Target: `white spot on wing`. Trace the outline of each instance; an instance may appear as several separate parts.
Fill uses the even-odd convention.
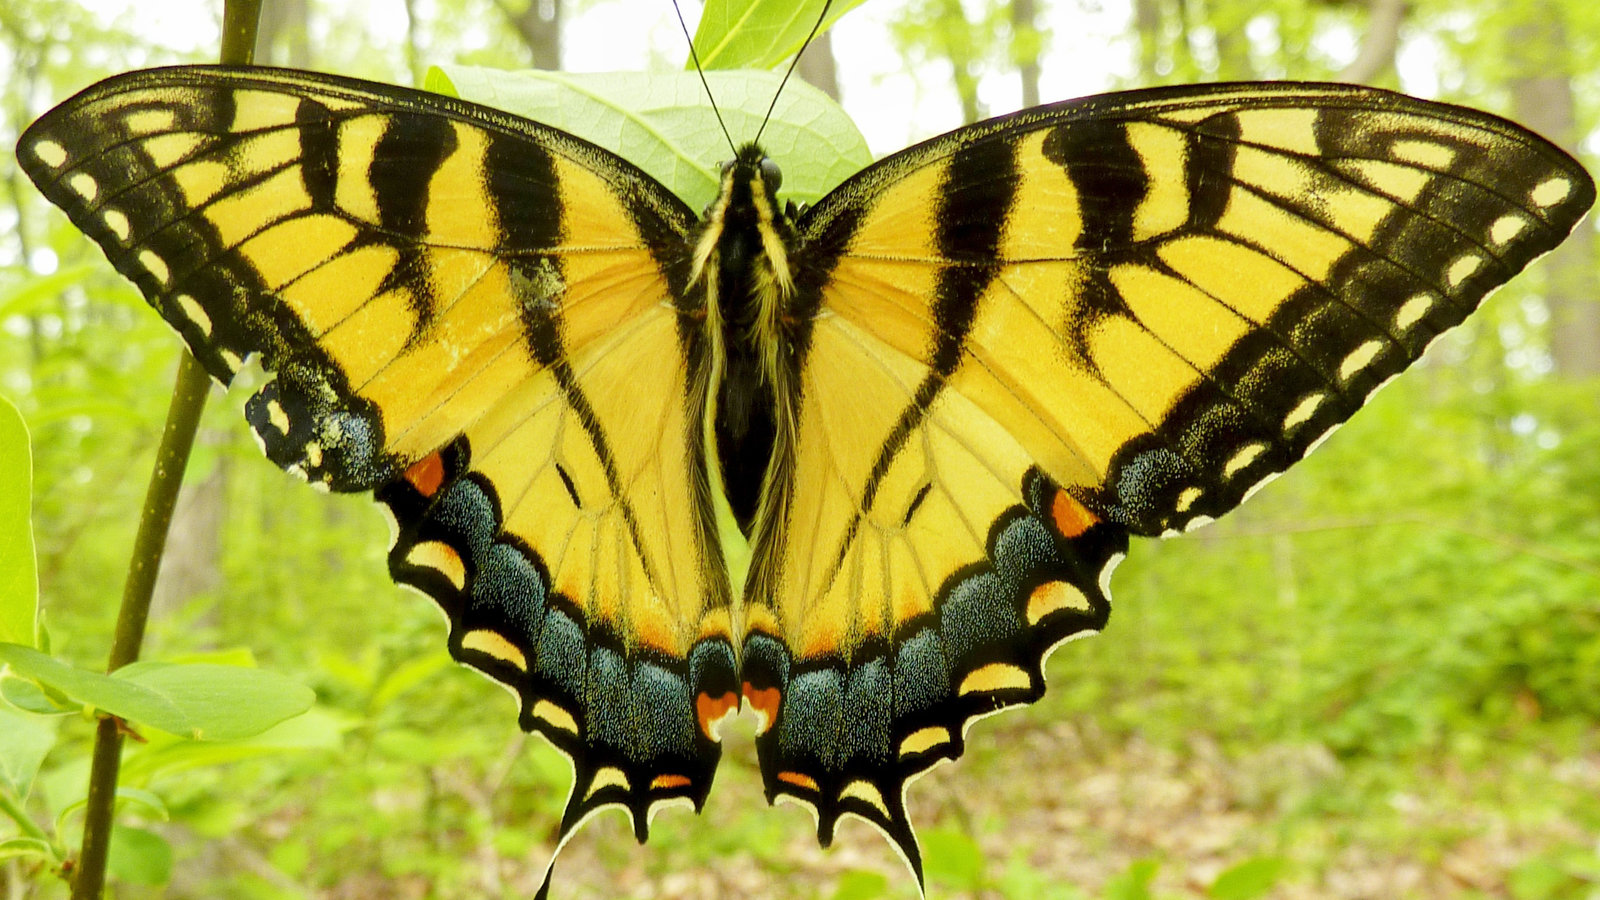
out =
[[[1105,599],[1109,600],[1111,596],[1110,585],[1110,580],[1115,569],[1125,557],[1126,553],[1114,553],[1108,559],[1099,574],[1097,582],[1102,595]]]
[[[69,177],[67,181],[70,188],[84,200],[92,203],[98,195],[98,185],[94,177],[85,172],[78,172]]]
[[[1283,422],[1283,427],[1286,432],[1291,431],[1311,418],[1315,412],[1325,400],[1327,395],[1323,392],[1318,391],[1308,395],[1299,402],[1290,412]]]
[[[1530,192],[1530,198],[1537,206],[1546,207],[1552,206],[1564,200],[1571,192],[1571,183],[1566,177],[1556,176],[1541,183]]]
[[[175,301],[185,317],[195,324],[204,336],[210,337],[212,333],[212,323],[207,313],[193,297],[187,294],[180,294],[175,297]]]
[[[130,223],[125,214],[118,210],[108,208],[103,211],[101,215],[103,223],[121,241],[126,241],[130,233]]]
[[[52,168],[60,168],[67,160],[68,156],[64,147],[55,141],[47,140],[41,140],[34,144],[32,148],[33,155],[40,161]]]
[[[1433,306],[1435,302],[1433,296],[1427,293],[1418,293],[1406,301],[1397,311],[1394,322],[1395,326],[1402,331],[1408,330],[1424,317]]]
[[[1498,219],[1491,225],[1490,232],[1491,241],[1499,245],[1503,245],[1509,242],[1524,230],[1528,224],[1526,219],[1518,215],[1508,214]]]
[[[1281,472],[1274,472],[1268,474],[1245,491],[1241,498],[1241,504],[1248,500],[1255,494],[1280,476]]]
[[[1447,281],[1452,288],[1460,286],[1468,278],[1478,271],[1484,261],[1482,257],[1475,253],[1468,253],[1457,259],[1447,270]]]
[[[1382,347],[1381,342],[1376,339],[1370,339],[1348,354],[1341,363],[1338,374],[1341,381],[1348,381],[1365,368],[1375,359]]]
[[[1224,467],[1223,477],[1228,478],[1232,477],[1255,461],[1267,448],[1263,442],[1254,442],[1243,447],[1232,456]]]
[[[139,252],[138,259],[141,265],[160,283],[164,285],[170,280],[170,271],[164,260],[152,250],[147,249]]]

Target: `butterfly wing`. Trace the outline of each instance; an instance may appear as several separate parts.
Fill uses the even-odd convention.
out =
[[[642,841],[651,806],[704,799],[719,754],[708,723],[736,697],[727,580],[715,538],[702,449],[704,375],[691,331],[681,328],[685,237],[694,219],[680,201],[625,161],[562,132],[436,95],[299,72],[197,67],[137,72],[95,85],[42,118],[20,139],[19,158],[30,176],[145,294],[214,377],[226,384],[252,353],[276,376],[248,401],[246,417],[273,462],[325,489],[375,492],[398,522],[389,564],[395,580],[427,592],[449,615],[451,654],[511,687],[521,700],[521,725],[546,736],[575,762],[576,778],[562,831],[604,804],[626,807]]]
[[[1564,239],[1594,199],[1593,182],[1566,154],[1521,128],[1485,114],[1352,86],[1250,84],[1140,91],[1036,109],[952,133],[886,159],[840,187],[800,218],[796,273],[796,428],[778,447],[792,476],[773,485],[772,514],[758,524],[749,584],[744,673],[746,697],[767,719],[758,744],[769,797],[797,799],[816,810],[824,843],[843,813],[876,824],[918,865],[902,793],[909,778],[963,751],[965,729],[975,718],[1042,695],[1044,655],[1062,640],[1099,629],[1109,612],[1108,578],[1130,535],[1173,534],[1221,515],[1306,453],[1497,286]]]

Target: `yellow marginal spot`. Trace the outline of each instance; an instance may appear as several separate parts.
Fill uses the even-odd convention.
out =
[[[1216,298],[1248,320],[1258,324],[1264,324],[1289,295],[1306,284],[1305,279],[1289,268],[1243,245],[1212,236],[1198,236],[1168,241],[1158,250],[1159,257],[1199,290]]]
[[[387,117],[375,114],[356,118],[342,124],[338,129],[339,167],[335,191],[335,201],[338,207],[358,219],[371,224],[378,224],[381,220],[375,190],[368,176],[377,145],[387,131],[392,121]]]
[[[1397,140],[1390,145],[1390,157],[1433,170],[1444,171],[1450,169],[1456,158],[1456,151],[1452,147],[1430,141],[1416,140]]]
[[[203,139],[200,135],[184,132],[175,132],[155,136],[145,140],[141,146],[157,168],[164,169],[170,168],[190,155],[202,145]]]
[[[1180,513],[1187,512],[1200,498],[1203,494],[1202,489],[1195,487],[1190,487],[1184,489],[1179,495],[1176,501],[1175,508]]]
[[[130,233],[130,223],[125,214],[115,209],[107,209],[102,212],[102,220],[105,225],[120,241],[126,241]]]
[[[200,207],[208,203],[228,185],[229,171],[225,163],[215,160],[199,160],[170,169],[169,174],[181,191],[185,202],[192,207]]]
[[[1319,157],[1323,155],[1316,134],[1318,111],[1314,106],[1296,109],[1268,108],[1241,111],[1235,116],[1240,126],[1240,142],[1247,144],[1262,144],[1302,155]]]
[[[293,169],[287,169],[250,188],[230,194],[217,200],[204,211],[205,218],[217,229],[219,238],[227,246],[235,246],[277,221],[310,208],[311,201],[299,172]]]
[[[1267,448],[1263,442],[1254,442],[1243,447],[1230,458],[1224,468],[1223,474],[1225,478],[1230,478],[1253,463]]]
[[[1420,293],[1413,296],[1404,303],[1396,313],[1394,323],[1397,328],[1403,331],[1408,330],[1425,316],[1435,303],[1433,296],[1426,293]]]
[[[1349,160],[1338,163],[1336,167],[1361,180],[1375,190],[1404,203],[1413,203],[1433,180],[1431,174],[1427,171],[1383,160]]]
[[[1367,366],[1376,358],[1382,347],[1381,341],[1375,339],[1370,339],[1348,354],[1341,363],[1338,374],[1341,381],[1348,381]]]
[[[92,203],[98,195],[98,185],[94,177],[85,172],[77,172],[67,179],[68,186],[86,202]]]
[[[144,108],[128,114],[124,120],[127,129],[133,134],[142,135],[168,131],[175,127],[176,119],[174,110],[167,108]]]
[[[138,260],[143,267],[159,282],[164,285],[170,280],[170,271],[164,260],[152,250],[146,249],[139,253]]]
[[[272,128],[294,126],[300,103],[299,98],[291,94],[246,89],[234,92],[235,114],[231,129],[235,132],[249,132]]]
[[[61,144],[50,140],[40,140],[33,145],[32,150],[35,157],[46,165],[52,168],[58,168],[64,164],[68,157],[67,152]]]
[[[1491,225],[1490,232],[1491,240],[1498,245],[1505,245],[1526,229],[1528,221],[1520,215],[1508,214],[1498,219]]]
[[[485,190],[484,164],[487,142],[483,130],[456,121],[453,125],[456,135],[455,150],[440,163],[429,179],[425,212],[427,233],[432,240],[452,246],[491,248],[499,243],[500,237],[495,208]]]
[[[303,447],[305,460],[312,468],[321,468],[324,457],[324,452],[321,444],[315,441],[310,441]]]
[[[1230,194],[1228,203],[1217,224],[1218,229],[1244,240],[1263,243],[1274,258],[1314,280],[1326,282],[1335,263],[1347,253],[1351,246],[1347,239],[1335,232],[1244,189],[1235,189]],[[1226,277],[1235,282],[1250,281],[1255,275],[1260,264],[1248,270],[1225,270]]]
[[[1168,414],[1175,400],[1201,377],[1198,371],[1139,324],[1125,316],[1112,315],[1104,317],[1090,335],[1090,356],[1108,384],[1115,385],[1127,405],[1147,422],[1161,421]]]
[[[547,699],[541,699],[536,703],[531,711],[532,716],[558,729],[577,735],[579,730],[575,719],[567,710]]]
[[[967,674],[962,680],[956,693],[962,696],[974,693],[987,693],[1011,690],[1031,690],[1032,682],[1028,672],[1020,667],[1007,663],[996,662],[984,665]]]
[[[1468,253],[1457,259],[1447,270],[1447,281],[1451,287],[1458,287],[1479,269],[1484,261],[1482,257],[1475,253]]]
[[[218,355],[226,368],[231,373],[237,373],[243,362],[242,357],[237,353],[226,349],[218,350]]]
[[[465,634],[462,639],[462,648],[486,654],[511,665],[524,672],[528,670],[527,660],[521,649],[497,632],[487,629],[476,629]]]
[[[1063,609],[1071,609],[1088,613],[1092,608],[1088,599],[1081,590],[1064,581],[1048,581],[1035,588],[1030,594],[1026,610],[1026,618],[1030,625],[1036,624],[1050,614]]]
[[[1126,264],[1113,267],[1109,273],[1112,283],[1140,324],[1198,369],[1209,370],[1244,335],[1250,325],[1244,317],[1220,307],[1216,300],[1190,284],[1144,265]]]
[[[1530,199],[1537,205],[1541,207],[1549,207],[1564,200],[1571,193],[1571,182],[1565,177],[1558,176],[1547,180],[1536,186],[1530,194]]]
[[[899,749],[899,755],[903,757],[920,754],[939,746],[949,743],[952,739],[952,735],[947,728],[940,726],[927,726],[911,733],[902,739]]]
[[[268,420],[273,427],[283,434],[288,434],[290,423],[286,412],[278,401],[274,400],[267,403]]]
[[[1303,398],[1290,412],[1283,422],[1283,427],[1286,432],[1292,430],[1310,419],[1315,412],[1326,399],[1326,394],[1319,391],[1310,394]]]
[[[840,793],[839,797],[841,801],[847,799],[858,799],[870,805],[886,818],[890,817],[889,812],[879,789],[868,781],[858,779],[849,783]]]
[[[357,235],[356,227],[340,217],[329,215],[310,215],[291,218],[274,224],[250,238],[239,248],[241,253],[255,268],[262,281],[270,290],[277,290],[322,263],[352,241]]]
[[[184,294],[179,294],[174,299],[180,310],[187,319],[194,323],[204,336],[211,337],[213,325],[209,316],[192,295]]]
[[[1189,218],[1190,201],[1187,178],[1169,176],[1149,179],[1147,192],[1134,211],[1133,226],[1133,241],[1145,241],[1183,227]],[[1127,138],[1147,172],[1161,170],[1172,171],[1186,161],[1187,142],[1182,131],[1154,122],[1132,122],[1125,127]]]
[[[815,779],[805,774],[791,771],[783,771],[776,774],[777,780],[813,792],[819,792],[819,788]]]
[[[387,244],[369,244],[336,257],[284,287],[281,292],[282,299],[294,309],[314,337],[319,337],[371,300],[398,260],[398,251]]]
[[[589,787],[585,799],[592,797],[601,790],[613,787],[618,787],[626,791],[630,790],[630,783],[625,773],[618,768],[609,766],[597,769]]]
[[[411,564],[436,571],[448,579],[458,591],[465,589],[466,573],[464,563],[459,552],[452,545],[439,541],[424,541],[416,544],[407,552],[406,561]]]

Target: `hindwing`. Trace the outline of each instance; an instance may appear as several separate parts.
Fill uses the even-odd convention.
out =
[[[451,654],[508,685],[521,697],[521,722],[575,759],[577,773],[563,832],[600,805],[623,805],[642,840],[650,807],[665,801],[703,801],[719,754],[708,723],[736,698],[728,587],[714,530],[702,441],[706,376],[687,317],[684,240],[694,218],[679,201],[629,163],[563,132],[448,98],[307,73],[199,67],[139,72],[100,83],[45,116],[23,135],[18,156],[29,175],[146,295],[214,377],[226,384],[252,354],[276,376],[247,402],[247,419],[273,462],[325,489],[374,492],[398,520],[390,567],[395,580],[423,589],[449,614]]]
[[[747,597],[746,694],[768,720],[760,745],[768,792],[814,806],[825,842],[840,814],[857,814],[884,829],[916,864],[901,794],[909,777],[962,752],[964,729],[974,717],[1041,696],[1043,656],[1062,639],[1100,628],[1109,612],[1108,577],[1131,535],[1173,534],[1219,517],[1306,453],[1497,286],[1564,239],[1593,201],[1593,183],[1569,156],[1523,129],[1486,114],[1352,86],[1247,84],[1176,88],[1114,95],[1031,110],[948,134],[879,162],[824,198],[797,221],[794,312],[799,406],[792,435],[778,444],[793,477],[758,528]]]

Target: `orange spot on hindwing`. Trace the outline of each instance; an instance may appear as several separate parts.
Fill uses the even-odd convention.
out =
[[[445,477],[445,467],[441,455],[436,452],[415,463],[405,471],[404,476],[420,494],[428,498],[434,497],[442,485]]]
[[[776,719],[782,699],[782,692],[777,688],[756,689],[747,681],[743,685],[743,697],[759,718],[757,729],[757,735],[764,734]]]
[[[791,771],[784,771],[777,773],[776,779],[812,792],[819,792],[819,787],[815,779],[805,774]]]
[[[1097,522],[1096,517],[1063,490],[1057,490],[1051,505],[1051,517],[1060,534],[1066,538],[1074,538],[1080,536]]]
[[[688,787],[692,784],[691,779],[681,774],[669,773],[655,776],[650,785],[651,790],[667,790]]]
[[[720,728],[723,721],[730,715],[737,711],[739,703],[738,696],[730,691],[715,697],[701,692],[696,699],[696,712],[701,730],[711,740],[720,742]]]

